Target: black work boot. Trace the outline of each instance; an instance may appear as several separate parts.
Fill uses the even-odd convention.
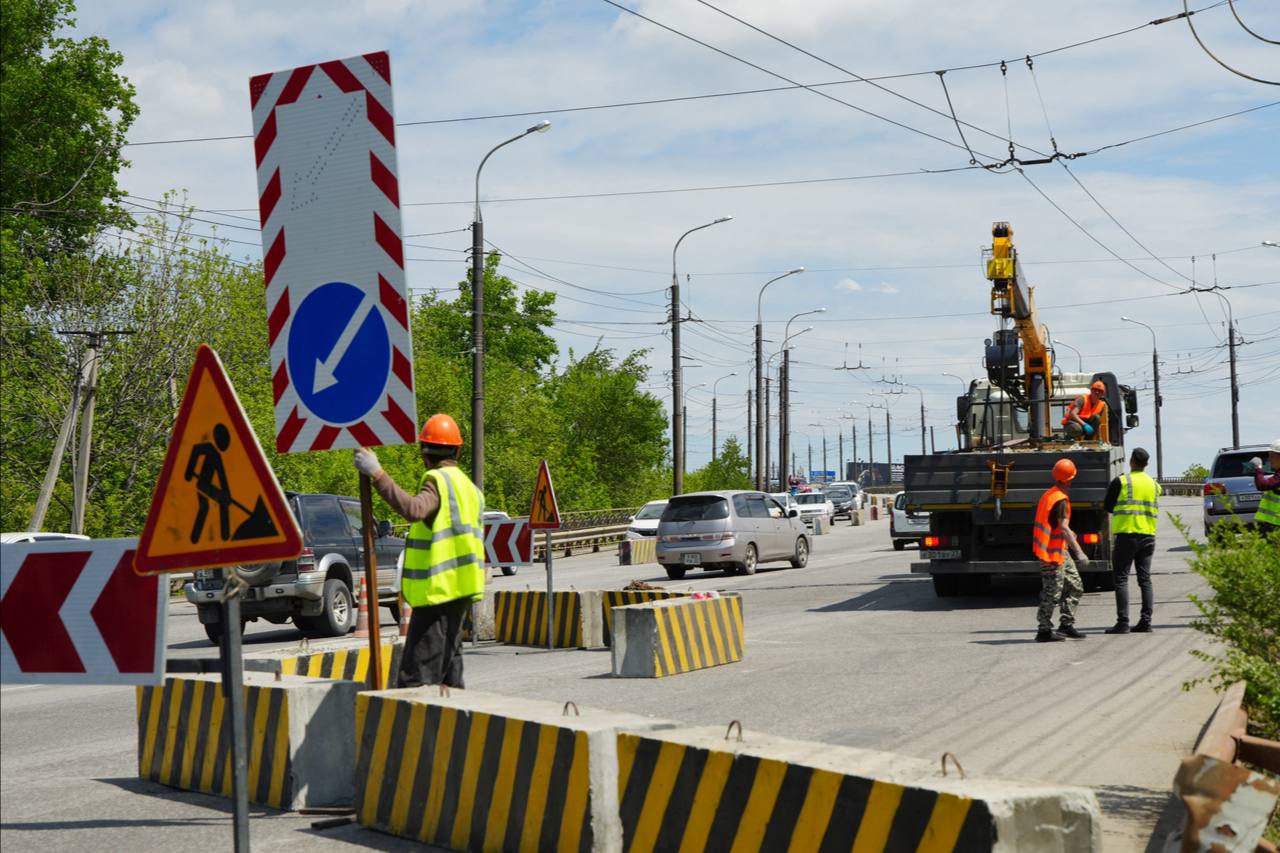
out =
[[[1152,626],[1150,622],[1146,620],[1141,620],[1129,630],[1136,633],[1147,633],[1152,632]]]
[[[1063,635],[1050,630],[1039,630],[1035,637],[1035,642],[1056,642],[1066,640]]]
[[[1109,634],[1125,634],[1130,633],[1131,629],[1127,622],[1118,622],[1113,626],[1106,629],[1104,633]]]
[[[1069,626],[1062,626],[1058,629],[1060,634],[1071,639],[1078,640],[1082,640],[1086,638],[1086,635],[1076,629],[1073,624]]]

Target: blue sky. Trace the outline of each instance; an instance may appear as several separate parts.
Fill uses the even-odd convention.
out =
[[[996,327],[978,260],[994,219],[1013,221],[1021,256],[1052,334],[1083,351],[1086,370],[1109,370],[1141,390],[1143,425],[1127,439],[1153,447],[1149,333],[1118,320],[1126,313],[1155,327],[1162,359],[1166,473],[1176,473],[1231,441],[1223,313],[1216,297],[1173,295],[1192,274],[1201,282],[1227,285],[1280,283],[1280,250],[1259,245],[1280,238],[1280,106],[1077,159],[1068,166],[1105,211],[1057,164],[1027,168],[1026,176],[1066,212],[1060,214],[1019,175],[978,171],[842,182],[601,198],[503,202],[506,198],[798,180],[968,166],[936,74],[884,81],[883,86],[941,111],[941,116],[860,82],[821,90],[951,143],[913,133],[804,90],[552,115],[553,129],[505,149],[485,166],[486,236],[509,253],[508,273],[523,285],[559,291],[563,298],[555,334],[563,350],[652,348],[650,388],[664,398],[671,350],[662,323],[672,244],[682,231],[728,213],[736,219],[693,236],[679,250],[688,308],[707,323],[685,325],[684,343],[699,366],[686,369],[690,415],[690,467],[710,457],[710,383],[736,370],[719,384],[720,435],[746,430],[745,397],[756,292],[776,272],[804,264],[811,271],[771,286],[765,298],[766,339],[780,341],[787,317],[812,307],[829,308],[796,343],[793,425],[818,440],[864,414],[881,373],[919,386],[940,446],[949,434],[958,382],[942,374],[976,375],[982,340]],[[778,86],[784,82],[599,2],[154,3],[100,0],[79,9],[79,31],[103,35],[123,54],[143,111],[130,136],[137,142],[249,133],[248,80],[253,74],[382,49],[391,50],[397,121],[421,121]],[[1061,151],[1080,151],[1277,101],[1280,89],[1233,76],[1202,52],[1181,20],[1037,58],[1033,77],[1020,57],[1125,29],[1182,10],[1174,0],[1003,5],[895,0],[726,3],[720,7],[856,74],[870,77],[1009,59],[1007,79],[995,68],[948,71],[945,80],[960,119],[1047,151],[1046,112]],[[400,127],[400,176],[406,234],[452,233],[409,239],[411,288],[451,288],[464,276],[472,177],[482,153],[539,116]],[[183,188],[197,208],[232,212],[219,234],[254,243],[251,217],[257,190],[248,139],[133,147],[123,185],[140,199]],[[1276,439],[1280,359],[1280,284],[1228,291],[1245,344],[1240,350],[1242,440]],[[805,84],[845,79],[843,74],[689,0],[646,0],[625,5],[744,59]],[[1253,76],[1280,80],[1280,52],[1241,31],[1224,5],[1193,19],[1215,54]],[[887,397],[895,418],[894,456],[918,444],[918,394]],[[1280,36],[1280,7],[1260,0],[1238,0],[1237,9],[1255,31]],[[966,128],[967,142],[980,151],[1003,155],[1005,143]],[[867,376],[833,371],[860,342]],[[1169,265],[1153,261],[1110,217]],[[252,246],[231,244],[232,253],[260,256]],[[1059,357],[1073,370],[1076,355],[1063,348]],[[1156,280],[1110,257],[1109,248]],[[1155,297],[1107,305],[1104,299]]]

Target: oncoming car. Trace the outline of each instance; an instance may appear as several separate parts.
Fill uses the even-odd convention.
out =
[[[796,494],[795,499],[798,505],[801,520],[810,524],[814,518],[823,518],[829,526],[834,521],[835,509],[834,504],[822,491],[811,492]]]
[[[787,510],[770,495],[752,491],[694,492],[671,498],[658,525],[656,552],[658,561],[672,580],[681,580],[690,568],[723,569],[728,573],[754,574],[760,562],[788,560],[794,568],[803,568],[807,563],[811,542],[795,508]]]
[[[654,537],[657,532],[658,523],[667,504],[667,500],[663,499],[649,502],[639,509],[630,522],[626,535],[626,539],[645,539]]]

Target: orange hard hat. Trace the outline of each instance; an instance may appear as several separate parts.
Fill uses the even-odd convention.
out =
[[[1091,390],[1106,393],[1106,386],[1102,381],[1098,380],[1091,383]]]
[[[451,446],[461,446],[463,442],[458,425],[452,417],[446,414],[435,414],[428,419],[421,430],[419,437],[420,442],[429,444]]]
[[[1055,464],[1052,470],[1053,476],[1056,481],[1063,482],[1069,482],[1075,478],[1077,473],[1076,465],[1070,459],[1064,458],[1058,460]]]

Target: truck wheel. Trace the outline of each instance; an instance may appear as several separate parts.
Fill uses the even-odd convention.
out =
[[[518,569],[514,566],[502,566],[501,571],[503,576],[516,576]]]
[[[355,624],[356,611],[354,598],[351,591],[341,579],[331,578],[325,581],[323,592],[323,611],[316,619],[315,625],[318,636],[344,637]]]
[[[757,567],[757,552],[755,544],[748,544],[745,552],[743,561],[737,565],[737,569],[740,574],[749,575],[755,574]]]
[[[892,543],[895,551],[900,551],[904,550],[905,546],[905,540],[899,539],[895,539]]]
[[[950,574],[936,574],[931,576],[936,596],[942,598],[955,597],[961,594],[961,582],[964,578],[960,575]]]
[[[669,565],[664,567],[669,579],[676,581],[683,580],[687,571],[683,566]]]

